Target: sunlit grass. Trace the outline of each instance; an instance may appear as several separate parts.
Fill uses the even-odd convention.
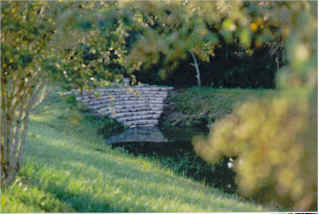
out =
[[[193,121],[199,118],[199,116],[204,116],[207,118],[215,120],[223,118],[226,115],[232,112],[233,109],[238,105],[248,100],[260,97],[268,96],[272,96],[276,90],[266,89],[243,89],[239,88],[229,89],[218,89],[207,87],[194,87],[182,91],[174,97],[170,98],[175,104],[176,111],[182,112],[188,116],[188,121]]]
[[[169,170],[160,168],[157,162],[140,157],[136,157],[113,149],[105,145],[102,137],[96,135],[96,130],[100,122],[91,120],[86,117],[79,117],[77,123],[72,123],[69,119],[70,114],[74,115],[81,114],[75,109],[71,109],[69,104],[62,101],[54,95],[50,95],[48,99],[35,111],[31,117],[27,139],[24,163],[18,178],[14,185],[2,195],[0,212],[124,212],[128,211],[141,212],[145,211],[150,212],[188,212],[201,211],[205,212],[224,211],[262,211],[262,207],[252,203],[242,201],[236,196],[223,193],[218,190],[176,175]]]

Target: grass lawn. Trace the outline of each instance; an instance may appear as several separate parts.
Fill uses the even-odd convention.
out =
[[[204,125],[206,122],[208,126],[215,121],[222,118],[226,115],[232,112],[233,109],[238,105],[250,99],[254,99],[259,97],[270,96],[272,95],[277,91],[269,89],[230,89],[218,89],[207,87],[194,87],[192,88],[184,89],[177,92],[175,96],[171,96],[168,101],[172,104],[168,108],[167,113],[171,112],[173,113],[166,116],[163,121],[165,126],[174,126],[178,124],[184,126],[189,126],[197,124]]]
[[[114,150],[104,145],[104,139],[96,134],[97,128],[101,125],[101,121],[88,116],[83,116],[75,109],[71,109],[71,105],[64,102],[57,96],[52,94],[32,113],[25,149],[24,162],[17,181],[1,197],[0,212],[125,212],[129,211],[136,212],[181,212],[262,211],[266,209],[253,203],[244,201],[234,195],[225,194],[218,190],[175,174],[168,169],[161,168],[159,163],[153,160],[141,157],[134,157],[126,153]]]

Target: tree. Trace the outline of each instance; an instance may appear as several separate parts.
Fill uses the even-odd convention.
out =
[[[42,62],[49,54],[48,50],[50,46],[49,42],[55,30],[55,24],[53,18],[55,15],[55,10],[49,10],[48,4],[43,3],[4,2],[3,1],[1,11],[2,36],[1,39],[1,110],[1,121],[0,130],[1,134],[0,149],[1,156],[0,175],[0,185],[2,190],[13,181],[17,172],[21,165],[21,161],[23,152],[24,141],[27,129],[28,118],[33,105],[46,84],[47,74],[41,70]]]
[[[125,17],[123,16],[123,12],[118,9],[117,2],[90,2],[90,4],[79,2],[78,5],[81,9],[80,13],[78,10],[73,14],[66,15],[71,19],[78,17],[68,28],[63,31],[63,35],[73,39],[74,41],[72,45],[67,44],[60,47],[61,56],[59,67],[56,71],[56,80],[61,83],[64,88],[69,90],[83,88],[90,89],[100,86],[109,85],[110,81],[121,80],[124,74],[128,74],[124,70],[123,58],[127,51],[125,40],[126,32],[123,26]],[[79,17],[78,13],[82,14]]]
[[[191,65],[195,68],[196,74],[197,84],[200,88],[201,84],[201,82],[200,73],[199,64],[196,57],[192,52],[191,54],[192,58],[194,62],[195,63],[191,63]]]
[[[83,70],[78,71],[73,68],[68,74],[61,69],[63,65],[76,62],[76,58],[72,59],[64,58],[68,52],[78,46],[86,36],[77,25],[83,24],[82,20],[83,16],[88,9],[82,8],[80,3],[74,2],[58,3],[60,2],[32,1],[21,2],[13,1],[1,2],[1,24],[2,28],[1,43],[0,111],[0,188],[3,190],[12,183],[21,165],[23,155],[25,138],[26,134],[30,112],[50,80],[55,80],[65,83],[77,83],[77,86],[84,87],[89,87],[94,82],[91,71]],[[100,6],[94,2],[93,4],[87,4],[87,7]],[[77,78],[82,76],[82,80]],[[99,75],[99,71],[95,74]]]
[[[130,40],[130,49],[126,50],[126,55],[124,62],[127,71],[132,71],[147,70],[155,65],[160,65],[159,76],[164,79],[171,74],[181,61],[187,58],[191,58],[196,74],[197,83],[200,84],[200,77],[199,61],[209,62],[215,54],[215,49],[226,43],[225,47],[232,45],[238,47],[242,47],[242,51],[251,55],[254,50],[261,46],[273,46],[279,40],[281,35],[278,31],[278,26],[268,26],[270,23],[263,17],[262,12],[257,13],[253,12],[258,5],[253,3],[219,1],[209,2],[187,1],[170,1],[134,3],[128,1],[119,5],[120,7],[131,8],[127,19],[130,24],[123,26],[129,38],[134,34],[134,41]],[[279,54],[278,49],[274,49],[274,54]],[[228,48],[230,53],[232,49]]]
[[[148,68],[160,62],[163,68],[158,72],[163,79],[178,65],[179,60],[184,59],[190,54],[195,61],[194,62],[198,83],[200,83],[199,73],[199,69],[197,61],[197,57],[204,61],[209,61],[209,56],[213,55],[214,48],[218,43],[217,35],[207,29],[205,21],[201,17],[199,13],[193,13],[187,2],[181,1],[145,2],[132,2],[128,1],[119,6],[132,9],[130,18],[133,19],[128,23],[136,23],[133,25],[126,25],[127,32],[137,31],[139,33],[130,50],[128,50],[125,59],[125,68],[129,71],[139,70],[143,68]]]

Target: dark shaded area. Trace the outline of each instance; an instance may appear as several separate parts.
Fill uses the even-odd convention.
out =
[[[201,80],[203,86],[209,86],[217,88],[275,88],[275,77],[277,70],[277,66],[275,56],[270,53],[270,48],[266,46],[256,49],[252,55],[248,54],[239,47],[232,45],[225,45],[215,50],[215,56],[210,58],[210,62],[205,62],[198,60],[200,62]],[[167,78],[165,80],[161,79],[159,71],[162,67],[161,62],[149,69],[145,69],[135,72],[136,79],[144,83],[155,84],[160,84],[172,86],[176,88],[180,88],[196,86],[197,85],[195,68],[191,65],[192,59],[190,55],[184,60],[180,61],[179,66],[173,71],[167,74]],[[280,56],[278,59],[279,66],[284,65],[282,57],[283,50],[279,50],[276,56]]]
[[[159,161],[162,167],[171,169],[175,173],[203,182],[208,185],[213,186],[224,191],[228,193],[233,193],[236,191],[237,187],[234,181],[235,173],[227,166],[230,159],[226,158],[222,159],[217,165],[211,165],[204,161],[196,155],[190,142],[173,142],[167,143],[139,142],[140,143],[134,142],[135,143],[129,142],[131,143],[126,143],[114,144],[112,148],[120,148],[136,156],[144,156]]]
[[[236,191],[237,187],[234,180],[235,176],[234,171],[228,167],[229,159],[225,157],[218,164],[214,165],[209,164],[196,155],[191,142],[192,136],[201,135],[206,133],[199,129],[185,128],[176,128],[172,130],[168,129],[162,131],[168,142],[150,142],[149,138],[144,142],[141,141],[135,142],[130,141],[113,143],[112,148],[123,150],[136,156],[144,156],[158,161],[162,167],[171,169],[175,173],[203,182],[208,185],[213,186],[224,191],[224,192],[233,193]]]
[[[158,127],[135,127],[133,128],[129,128],[119,134],[118,135],[114,134],[110,137],[106,139],[105,143],[108,144],[115,144],[123,142],[126,143],[133,142],[148,142],[159,143],[168,142],[168,140],[162,133]]]
[[[113,119],[109,117],[104,117],[104,118],[100,120],[103,122],[103,126],[99,128],[97,132],[99,135],[103,135],[104,137],[108,137],[119,134],[125,131],[125,129],[124,125],[114,119]],[[91,117],[95,117],[93,116],[91,115]]]

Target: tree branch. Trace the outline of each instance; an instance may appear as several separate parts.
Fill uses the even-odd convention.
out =
[[[200,88],[201,84],[200,71],[198,62],[196,57],[191,51],[190,53],[193,59],[194,63],[191,63],[192,66],[194,66],[196,71],[197,84]]]

